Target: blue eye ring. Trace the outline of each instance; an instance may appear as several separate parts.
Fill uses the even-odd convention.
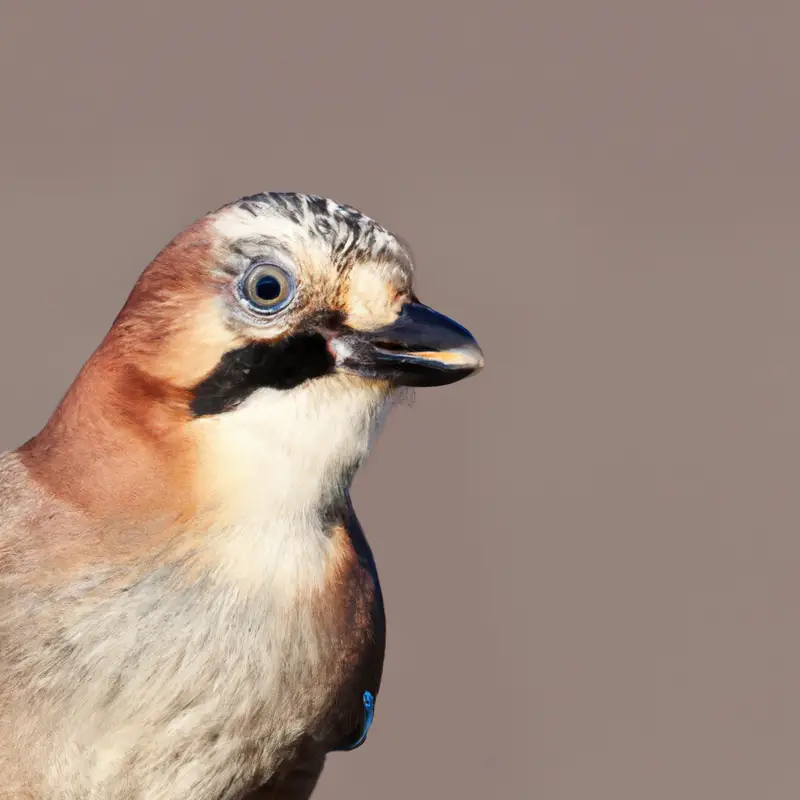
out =
[[[257,262],[250,267],[244,275],[240,283],[240,295],[249,308],[259,314],[274,314],[286,308],[294,298],[296,286],[294,277],[284,268],[272,262]]]

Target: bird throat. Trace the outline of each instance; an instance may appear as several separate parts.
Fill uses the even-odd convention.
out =
[[[263,519],[266,508],[270,519],[275,521],[309,513],[315,515],[342,495],[349,486],[357,469],[367,455],[390,406],[391,395],[385,386],[350,376],[333,374],[301,382],[289,390],[266,386],[253,391],[247,398],[223,413],[197,417],[192,425],[196,442],[199,495],[217,506],[227,506],[229,520]]]

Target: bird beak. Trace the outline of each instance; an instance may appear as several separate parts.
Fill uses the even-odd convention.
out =
[[[330,344],[340,371],[372,378],[387,379],[399,386],[434,386],[452,383],[474,374],[483,367],[484,359],[482,351],[469,331],[451,319],[423,304],[412,302],[404,304],[395,322],[379,329],[366,332],[356,332],[351,329],[335,338]]]

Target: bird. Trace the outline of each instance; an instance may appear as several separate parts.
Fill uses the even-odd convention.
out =
[[[202,216],[167,243],[140,275],[112,324],[40,431],[0,461],[0,797],[57,800],[238,800],[244,798],[303,800],[313,792],[329,753],[361,746],[375,712],[382,676],[386,638],[385,612],[375,559],[352,506],[351,483],[400,393],[457,382],[482,370],[485,356],[471,332],[423,302],[415,294],[415,264],[407,242],[353,207],[311,193],[265,192],[239,198]]]

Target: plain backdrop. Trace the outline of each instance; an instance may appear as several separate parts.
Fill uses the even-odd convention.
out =
[[[371,737],[357,753],[333,755],[316,797],[355,800],[426,798],[555,800],[796,799],[800,793],[800,536],[800,362],[800,57],[797,2],[591,0],[266,2],[3,0],[0,4],[0,362],[2,366],[1,446],[15,447],[39,429],[113,319],[142,268],[168,240],[196,217],[243,194],[273,189],[314,192],[357,206],[410,240],[417,258],[420,297],[470,327],[486,351],[487,369],[466,383],[417,392],[415,405],[396,410],[355,488],[355,502],[379,563],[390,621],[385,680]]]

